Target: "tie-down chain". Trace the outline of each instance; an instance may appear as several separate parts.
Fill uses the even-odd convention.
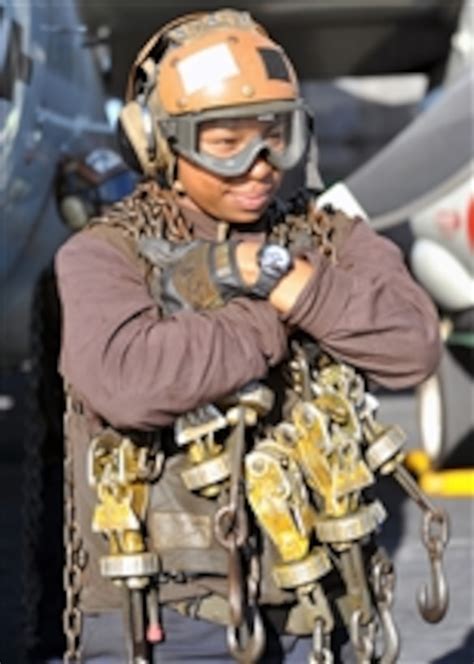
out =
[[[253,427],[272,407],[273,393],[263,385],[252,385],[221,406],[225,413],[210,405],[178,419],[175,438],[189,459],[181,478],[188,489],[210,498],[227,496],[227,502],[216,511],[214,536],[228,552],[230,623],[228,629],[228,645],[235,659],[246,664],[257,661],[265,646],[265,633],[257,602],[260,579],[259,561],[249,536],[247,504],[277,555],[271,576],[279,589],[293,592],[299,608],[299,617],[313,634],[312,664],[332,663],[331,636],[334,626],[334,602],[346,624],[359,664],[378,661],[385,664],[396,662],[400,642],[391,612],[395,579],[392,565],[382,550],[369,554],[368,544],[387,515],[379,500],[366,501],[364,490],[375,483],[375,474],[392,474],[424,511],[423,538],[431,563],[432,587],[422,589],[418,599],[421,615],[431,623],[442,619],[448,604],[448,590],[442,566],[442,555],[448,539],[447,515],[432,506],[403,465],[404,434],[399,427],[385,427],[375,420],[376,402],[365,390],[362,378],[350,367],[323,358],[316,366],[310,363],[302,346],[294,346],[290,365],[295,401],[290,418],[266,430],[266,435],[246,451],[246,428]],[[108,534],[112,553],[102,563],[103,573],[127,586],[132,614],[142,587],[147,587],[157,568],[157,562],[146,555],[138,533],[147,498],[137,450],[122,442],[121,453],[104,440],[92,450],[90,475],[101,499],[94,518],[95,529]],[[339,598],[326,596],[323,579],[329,574],[338,574],[345,590]],[[124,569],[123,562],[144,557],[150,565]],[[142,649],[138,642],[135,651],[137,663]],[[133,472],[122,474],[127,461]],[[229,437],[218,434],[231,429]]]
[[[406,436],[399,427],[383,427],[375,418],[377,402],[365,389],[362,378],[350,367],[323,357],[316,366],[311,366],[303,346],[296,345],[290,366],[296,402],[288,419],[267,432],[265,438],[257,442],[245,458],[247,499],[261,528],[273,543],[281,559],[273,568],[274,581],[281,589],[293,589],[301,600],[301,588],[316,584],[332,570],[336,570],[345,586],[345,594],[337,600],[338,608],[346,623],[359,664],[377,661],[387,664],[396,661],[399,650],[399,638],[391,612],[395,577],[390,561],[380,549],[371,559],[368,544],[387,515],[379,500],[367,501],[363,490],[375,483],[377,474],[392,474],[424,512],[422,538],[430,559],[432,583],[430,588],[424,587],[418,597],[419,610],[426,621],[437,622],[445,614],[448,603],[448,591],[441,558],[448,539],[448,516],[433,506],[404,467],[402,448]],[[330,661],[328,643],[332,619],[328,601],[318,616],[313,607],[314,643],[311,662]]]

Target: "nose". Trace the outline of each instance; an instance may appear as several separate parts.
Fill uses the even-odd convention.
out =
[[[265,180],[276,170],[267,160],[265,153],[261,152],[256,158],[249,169],[248,174],[251,178],[258,180]]]

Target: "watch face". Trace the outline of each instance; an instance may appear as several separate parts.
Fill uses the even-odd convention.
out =
[[[262,252],[260,262],[261,269],[268,274],[275,275],[276,277],[281,276],[287,273],[291,265],[291,256],[288,250],[280,245],[271,244],[266,246]]]

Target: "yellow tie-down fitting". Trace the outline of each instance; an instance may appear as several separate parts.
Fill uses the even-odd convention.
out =
[[[107,430],[91,442],[88,455],[88,480],[91,487],[97,489],[98,503],[94,510],[92,521],[92,531],[106,536],[109,544],[109,554],[100,558],[100,568],[103,576],[111,579],[118,585],[125,585],[129,588],[140,589],[148,585],[151,577],[157,574],[159,568],[157,555],[146,550],[142,527],[145,518],[149,495],[149,485],[146,480],[148,451],[146,447],[138,447],[129,438],[123,437],[111,430]]]
[[[247,499],[261,527],[273,543],[282,562],[274,566],[272,571],[275,582],[280,588],[294,588],[313,583],[327,573],[332,567],[331,561],[323,548],[317,547],[310,552],[310,542],[315,516],[314,510],[310,503],[307,489],[300,469],[293,455],[291,448],[271,439],[258,441],[254,450],[245,456],[245,478]]]
[[[374,475],[361,457],[359,427],[354,424],[356,418],[351,404],[342,397],[327,394],[317,398],[312,402],[300,402],[296,404],[291,413],[294,443],[298,459],[308,485],[319,498],[319,511],[330,517],[341,517],[353,511],[357,505],[360,491],[374,483]]]
[[[186,449],[187,464],[185,469],[181,473],[181,477],[187,489],[191,491],[196,491],[207,497],[212,497],[217,495],[223,482],[229,477],[229,462],[228,455],[223,445],[215,440],[215,434],[228,426],[227,420],[220,410],[213,404],[208,404],[179,417],[175,424],[175,440],[178,446]]]
[[[214,439],[216,433],[225,429],[236,426],[242,414],[246,426],[255,426],[259,418],[269,412],[273,406],[274,396],[272,391],[264,385],[254,382],[219,403],[219,407],[213,404],[206,405],[178,418],[175,427],[175,440],[180,447],[186,447],[187,468],[180,474],[187,490],[196,491],[209,498],[218,495],[225,481],[231,476],[231,465],[229,453],[224,442],[218,442]]]

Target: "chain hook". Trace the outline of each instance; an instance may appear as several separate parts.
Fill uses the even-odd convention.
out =
[[[447,514],[443,511],[438,510],[434,511],[428,511],[424,514],[422,530],[422,541],[427,550],[430,562],[431,580],[431,585],[424,584],[418,593],[417,601],[420,613],[426,622],[437,623],[445,616],[449,602],[449,590],[443,566],[443,553],[449,538],[449,528]],[[437,532],[433,530],[434,524],[438,524],[439,528]]]
[[[393,598],[395,583],[395,575],[392,564],[384,552],[380,551],[378,559],[374,562],[372,570],[374,594],[384,635],[384,649],[378,664],[394,664],[397,660],[400,648],[400,641],[399,636],[390,608],[393,602]]]
[[[365,624],[362,623],[362,609],[356,609],[351,616],[350,631],[350,637],[355,649],[358,664],[371,664],[373,658],[375,647],[375,624],[372,620]]]
[[[263,651],[265,644],[265,630],[263,621],[257,605],[252,606],[253,613],[251,630],[249,630],[245,623],[241,626],[229,625],[227,629],[227,641],[230,652],[234,659],[242,664],[252,664],[258,661]]]
[[[247,581],[248,610],[252,615],[252,625],[250,631],[243,615],[243,591],[241,607],[242,611],[238,619],[233,613],[231,603],[231,624],[228,628],[227,633],[227,638],[229,649],[234,658],[244,664],[250,664],[257,661],[260,657],[265,646],[266,638],[265,628],[263,622],[259,609],[257,601],[260,575],[260,563],[257,555],[254,553],[250,559],[250,569]],[[246,642],[244,646],[242,644],[243,636],[246,632]],[[231,597],[229,594],[229,599],[231,602]]]

